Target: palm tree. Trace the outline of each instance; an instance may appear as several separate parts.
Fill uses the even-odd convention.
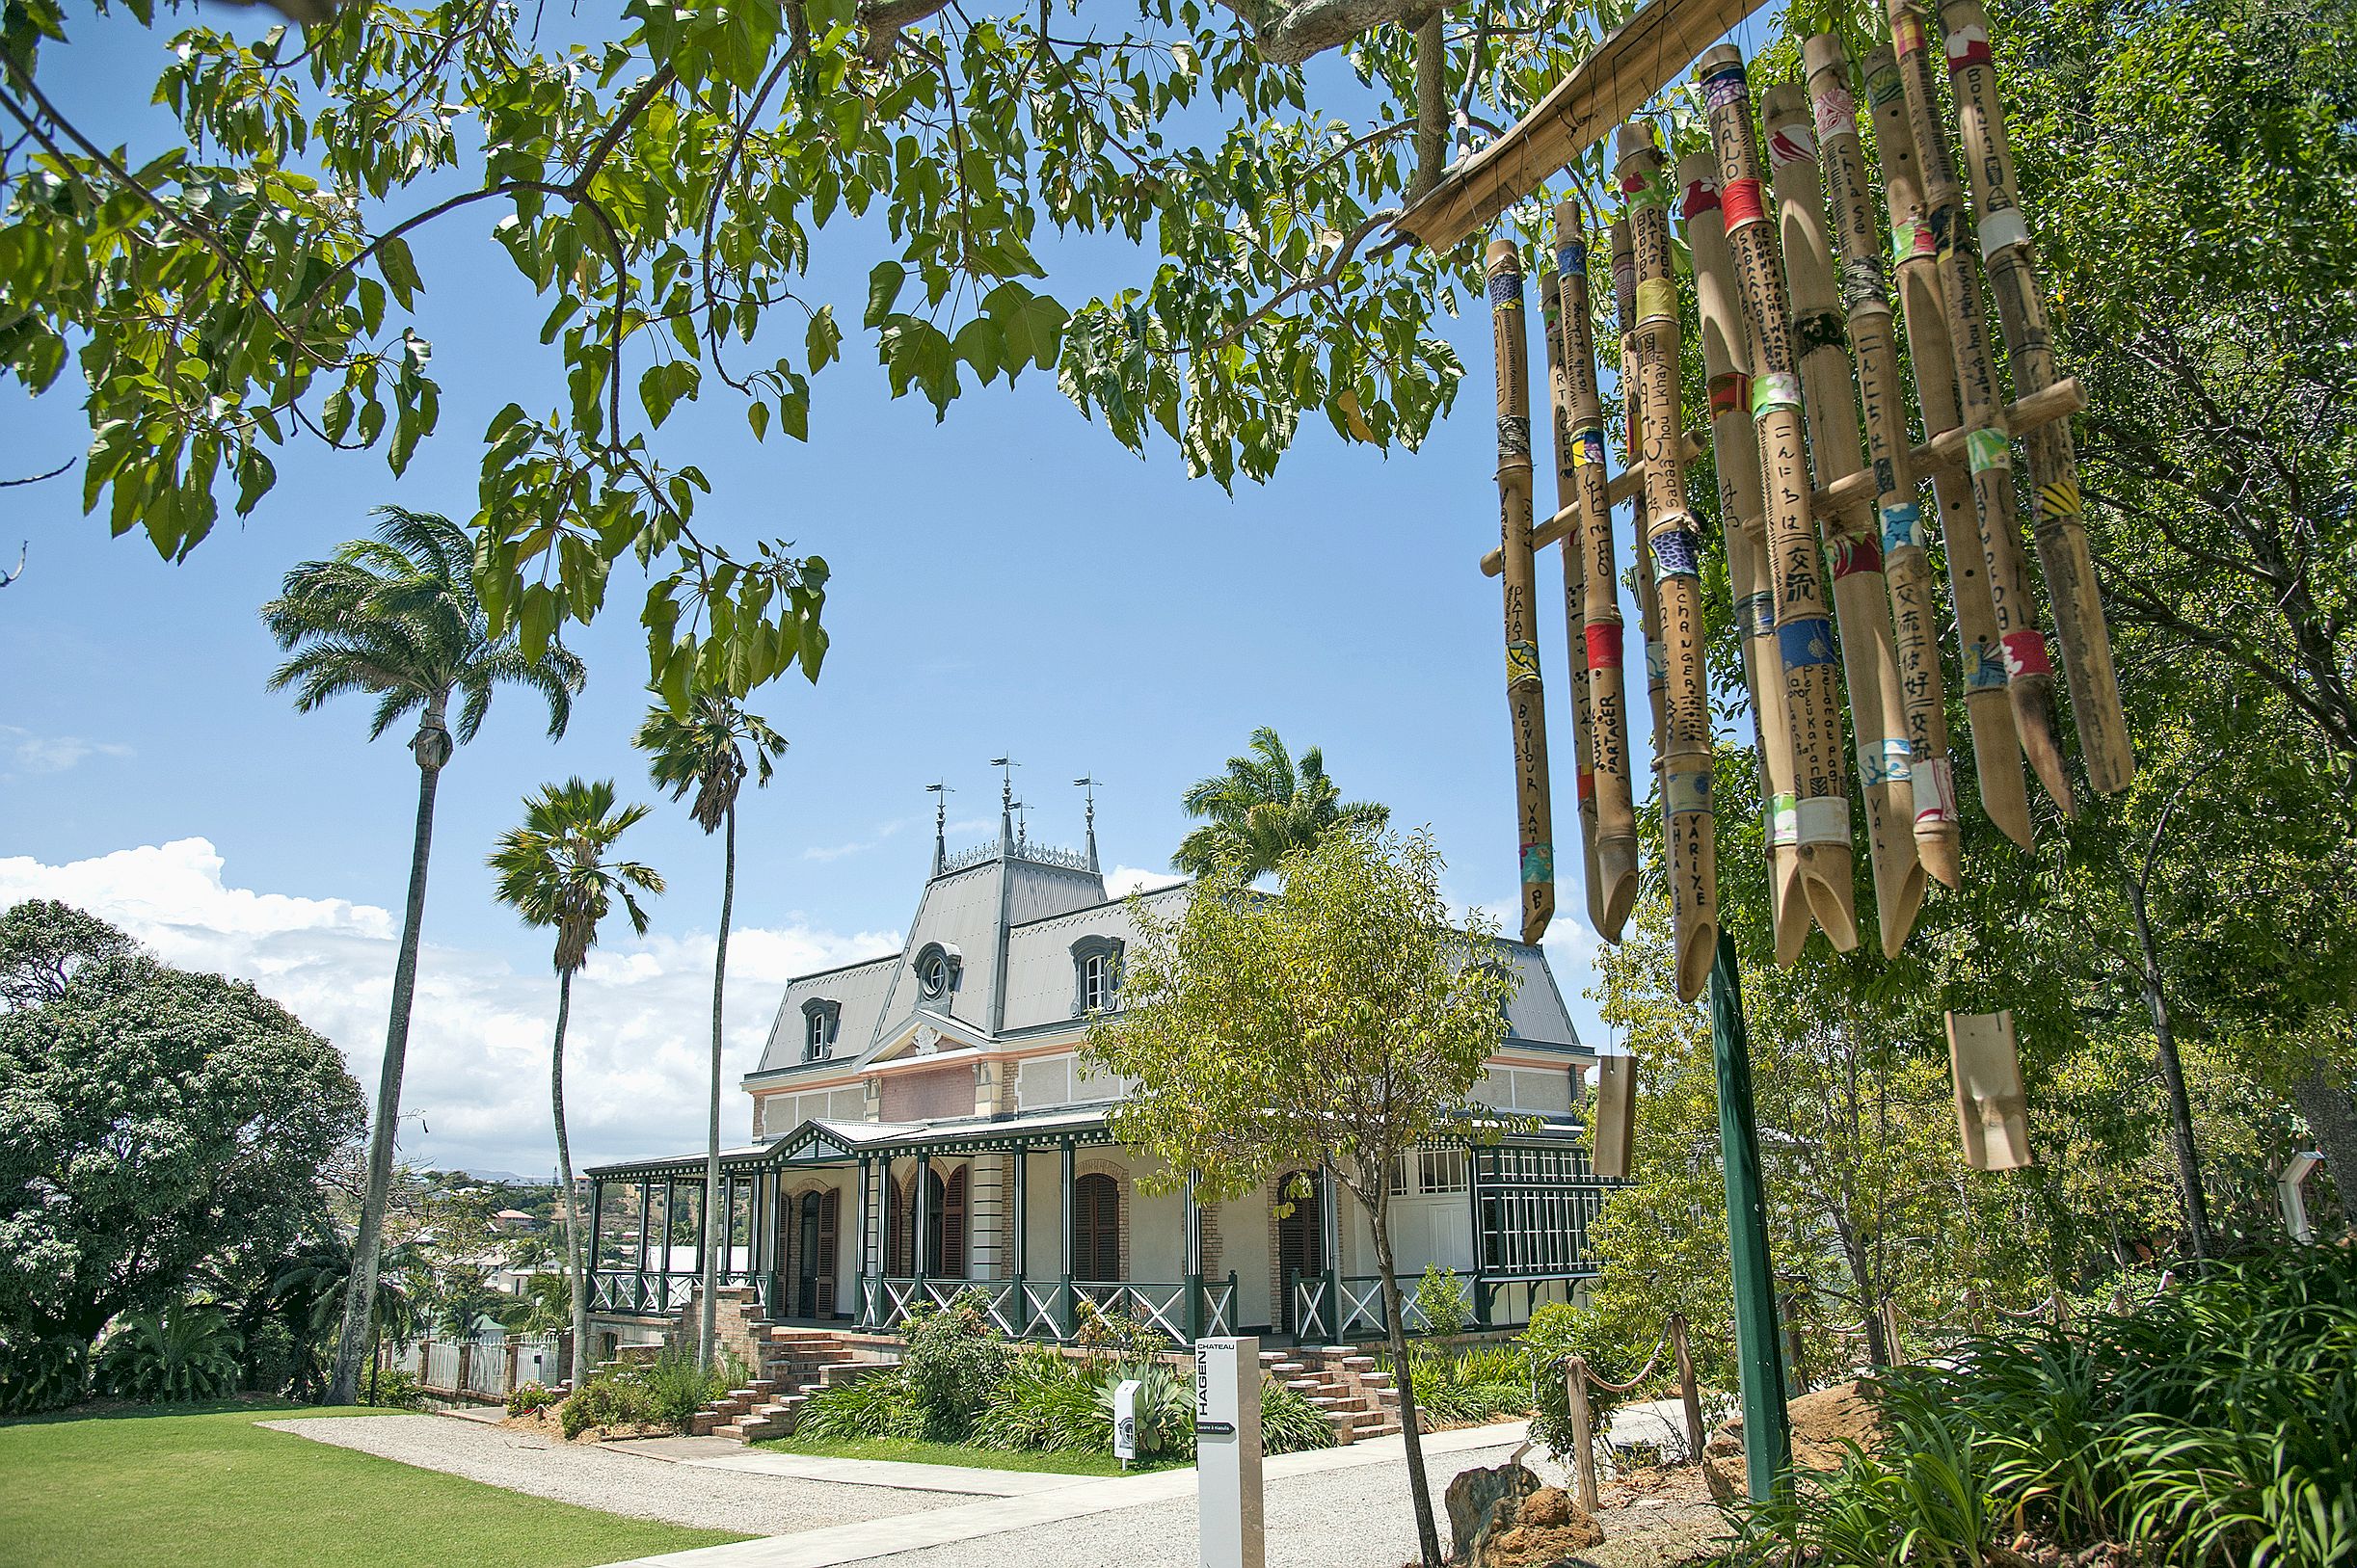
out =
[[[585,676],[580,659],[555,644],[527,657],[511,628],[495,634],[474,587],[472,541],[461,527],[439,516],[388,507],[379,509],[376,537],[346,543],[329,559],[302,564],[285,575],[280,596],[261,607],[263,624],[289,657],[270,677],[270,690],[294,690],[297,711],[309,712],[349,692],[378,699],[368,736],[372,741],[413,711],[419,717],[410,746],[420,773],[403,932],[398,949],[362,1209],[328,1396],[335,1403],[353,1403],[368,1347],[371,1306],[377,1285],[415,986],[439,776],[458,746],[478,732],[497,684],[518,684],[538,693],[548,704],[549,737],[561,736]],[[454,697],[459,704],[453,729],[449,709]]]
[[[726,962],[733,913],[737,795],[748,769],[744,747],[751,746],[758,786],[765,786],[789,743],[761,719],[725,695],[709,693],[698,696],[683,716],[659,705],[650,709],[632,743],[649,754],[652,781],[678,800],[694,788],[693,819],[708,835],[724,828],[724,884],[717,937],[711,1020],[708,1150],[702,1210],[700,1359],[708,1366],[713,1356],[720,1250],[726,1224],[715,1225],[715,1195],[719,1193],[722,1050]]]
[[[1184,793],[1181,804],[1190,815],[1207,821],[1185,837],[1171,861],[1175,868],[1199,878],[1224,863],[1240,866],[1246,881],[1274,869],[1289,855],[1311,848],[1336,828],[1380,830],[1388,820],[1388,807],[1369,802],[1340,802],[1338,790],[1325,773],[1321,749],[1312,746],[1300,755],[1298,766],[1273,729],[1263,725],[1252,732],[1249,754],[1229,758],[1225,773],[1201,779]]]
[[[563,1096],[563,1055],[573,980],[596,942],[599,927],[619,896],[634,932],[643,936],[649,921],[634,893],[660,894],[664,885],[660,874],[643,864],[608,858],[618,837],[652,811],[646,804],[618,805],[612,781],[585,782],[577,777],[526,799],[524,824],[504,834],[487,864],[497,873],[496,897],[517,911],[527,925],[554,929],[553,965],[559,978],[559,1001],[552,1043],[551,1096],[566,1232],[567,1270],[572,1292],[574,1339],[570,1369],[572,1387],[580,1388],[586,1378],[588,1289]]]

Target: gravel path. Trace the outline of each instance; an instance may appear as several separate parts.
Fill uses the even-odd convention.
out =
[[[949,1506],[973,1500],[954,1495],[810,1480],[676,1464],[587,1445],[568,1446],[534,1434],[441,1415],[401,1415],[264,1422],[261,1426],[524,1493],[638,1518],[768,1536]]]

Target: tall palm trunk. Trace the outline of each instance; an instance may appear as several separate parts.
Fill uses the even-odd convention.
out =
[[[1419,1415],[1416,1409],[1402,1297],[1388,1226],[1388,1180],[1384,1171],[1378,1172],[1372,1187],[1377,1197],[1372,1209],[1373,1230],[1399,1402],[1402,1430],[1422,1568],[1441,1568],[1442,1559],[1422,1447]]]
[[[566,1234],[567,1276],[571,1298],[573,1342],[569,1364],[570,1387],[578,1390],[586,1382],[588,1333],[588,1293],[578,1209],[570,1153],[563,1088],[563,1058],[574,970],[560,970],[560,999],[553,1039],[551,1060],[551,1098]]]
[[[710,1368],[715,1355],[716,1295],[719,1268],[718,1249],[725,1244],[732,1217],[714,1202],[720,1190],[719,1168],[725,975],[732,917],[736,852],[736,811],[732,801],[725,813],[724,859],[724,887],[716,947],[710,1043],[708,1150],[702,1215],[701,1318],[699,1343],[702,1364]]]
[[[368,1166],[328,1402],[350,1405],[358,1400],[361,1365],[368,1352],[370,1320],[378,1280],[384,1223],[388,1198],[424,907],[439,775],[451,751],[441,698],[430,703],[412,746],[421,771],[404,924],[397,959],[375,1113],[370,1132]]]

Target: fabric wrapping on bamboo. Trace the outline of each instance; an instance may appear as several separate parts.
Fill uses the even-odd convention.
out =
[[[1895,955],[1914,926],[1926,887],[1913,831],[1915,808],[1903,694],[1878,530],[1851,517],[1820,518],[1833,564],[1833,590],[1868,835],[1880,937],[1886,955]],[[1807,425],[1816,483],[1825,486],[1865,469],[1844,321],[1827,237],[1813,130],[1805,96],[1796,86],[1767,88],[1761,98],[1783,263],[1800,359]]]
[[[1632,498],[1634,586],[1640,608],[1640,628],[1647,674],[1653,772],[1659,789],[1666,720],[1667,662],[1659,631],[1660,620],[1651,553],[1647,492],[1641,483]],[[1635,325],[1637,306],[1634,238],[1626,216],[1612,220],[1608,229],[1616,303],[1616,322],[1620,350],[1620,384],[1624,418],[1623,469],[1638,473],[1643,442],[1643,412],[1634,391],[1637,385]]]
[[[1497,482],[1501,511],[1507,689],[1515,764],[1523,941],[1536,943],[1543,934],[1554,910],[1553,847],[1543,698],[1537,643],[1536,571],[1531,538],[1533,496],[1527,339],[1519,250],[1512,241],[1490,243],[1487,258],[1496,362]]]
[[[1747,78],[1738,50],[1722,44],[1702,56],[1699,72],[1720,175],[1724,227],[1745,304],[1746,354],[1752,367],[1751,405],[1758,445],[1770,553],[1766,566],[1774,600],[1795,768],[1796,883],[1781,896],[1805,898],[1811,915],[1839,951],[1857,945],[1847,786],[1831,605],[1813,531],[1797,358],[1775,234],[1765,213]]]
[[[1596,811],[1597,933],[1605,940],[1617,943],[1638,893],[1639,870],[1624,670],[1623,632],[1608,492],[1605,424],[1598,385],[1590,291],[1587,230],[1577,204],[1567,199],[1556,208],[1556,258],[1570,428],[1568,438],[1581,524],[1564,546],[1579,556],[1582,601],[1577,618],[1588,662],[1588,731]]]
[[[2021,747],[2010,703],[1970,479],[1966,472],[1950,470],[1935,475],[1933,485],[1949,577],[1979,802],[1984,814],[2015,843],[2028,848],[2032,836]],[[1867,55],[1864,73],[1892,238],[1893,278],[1926,440],[1959,427],[1962,418],[1939,274],[1922,207],[1921,188],[1905,98],[1892,50],[1883,45]]]
[[[1577,807],[1584,889],[1591,926],[1601,928],[1601,896],[1596,855],[1596,814],[1593,755],[1589,734],[1590,676],[1586,644],[1581,628],[1584,604],[1584,570],[1578,539],[1567,535],[1563,542],[1566,618],[1568,630],[1567,665],[1571,682],[1570,711],[1577,784]],[[1555,265],[1542,262],[1537,278],[1546,354],[1558,509],[1576,509],[1578,481],[1571,432],[1570,394],[1560,311],[1560,285]]]
[[[1993,363],[1979,268],[1969,240],[1962,192],[1943,120],[1931,55],[1933,31],[1914,0],[1888,0],[1894,53],[1922,187],[1925,225],[1939,276],[1968,443],[1968,456],[2007,689],[2022,749],[2044,787],[2067,816],[2076,811],[2053,720],[2051,667],[2022,553],[2010,445]]]
[[[1918,489],[1910,459],[1905,405],[1891,308],[1859,134],[1847,55],[1836,39],[1822,35],[1805,43],[1811,112],[1866,436],[1868,461],[1876,482],[1875,522],[1879,524],[1911,761],[1915,839],[1924,869],[1949,888],[1959,884],[1959,831],[1934,603],[1934,577],[1921,524]]]
[[[1809,927],[1806,899],[1785,905],[1779,896],[1795,875],[1797,847],[1791,731],[1785,720],[1783,681],[1776,639],[1774,601],[1763,570],[1769,557],[1757,444],[1749,417],[1749,366],[1732,260],[1726,241],[1716,160],[1709,152],[1695,152],[1681,159],[1676,169],[1686,238],[1693,264],[1703,366],[1709,399],[1713,454],[1736,627],[1754,713],[1764,853],[1769,863],[1770,915],[1780,951],[1787,940],[1796,954]]]
[[[1970,187],[1982,255],[2019,396],[2042,390],[2056,381],[2052,341],[2028,228],[2021,208],[1989,40],[1988,17],[1979,0],[1942,0],[1945,51],[1962,130],[1963,168]],[[2083,758],[2093,787],[2107,794],[2127,787],[2134,767],[2092,559],[2081,521],[2077,462],[2068,420],[2056,420],[2029,432],[2024,439],[2035,504],[2033,531],[2064,662]]]
[[[1638,433],[1658,641],[1665,674],[1657,752],[1662,761],[1661,795],[1679,997],[1689,1002],[1701,995],[1717,950],[1718,916],[1712,787],[1713,743],[1697,521],[1686,504],[1682,466],[1682,332],[1673,266],[1668,170],[1648,125],[1639,120],[1619,127],[1616,163],[1633,244],[1635,380],[1629,388],[1632,431]]]

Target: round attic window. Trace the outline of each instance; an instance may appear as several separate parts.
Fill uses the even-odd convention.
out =
[[[937,945],[929,945],[919,956],[916,971],[923,997],[928,1000],[938,1000],[947,995],[951,982],[951,964],[946,951]]]

